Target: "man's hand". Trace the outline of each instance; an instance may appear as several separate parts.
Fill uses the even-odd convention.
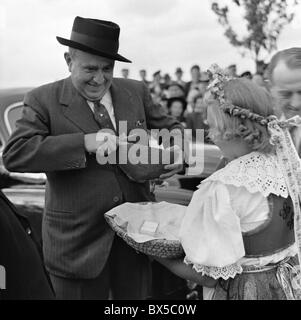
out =
[[[87,134],[84,137],[84,143],[86,151],[90,153],[96,153],[99,148],[104,148],[109,149],[106,151],[110,152],[115,151],[117,147],[117,139],[116,135],[108,131],[107,131],[102,130],[97,133]]]
[[[96,139],[97,133],[93,133],[91,134],[86,134],[84,137],[84,144],[85,148],[88,153],[96,153],[97,148],[102,144],[98,143],[97,143]]]
[[[165,150],[169,150],[173,152],[174,152],[174,163],[166,165],[164,168],[164,169],[169,170],[169,172],[162,174],[161,174],[159,178],[161,179],[165,179],[170,177],[179,172],[183,170],[184,162],[184,154],[181,148],[176,145],[172,147],[171,147]]]
[[[166,165],[163,169],[170,170],[169,172],[162,174],[161,174],[159,178],[162,179],[166,179],[183,170],[183,164],[169,164],[171,165]]]

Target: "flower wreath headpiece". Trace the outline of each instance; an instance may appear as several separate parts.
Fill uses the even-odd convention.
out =
[[[218,100],[221,109],[230,116],[238,117],[242,119],[248,119],[262,125],[267,127],[270,137],[270,143],[275,146],[277,158],[286,181],[287,187],[294,206],[294,226],[295,238],[298,248],[298,256],[300,264],[301,264],[301,188],[301,160],[293,143],[289,130],[292,127],[301,126],[301,120],[300,116],[295,116],[287,120],[281,121],[274,115],[272,115],[265,117],[238,106],[236,106],[226,100],[224,89],[225,84],[235,78],[231,77],[222,70],[217,64],[213,64],[209,69],[208,72],[211,78],[208,88],[213,96],[214,99]]]
[[[208,88],[215,99],[219,100],[220,107],[223,111],[231,116],[238,117],[242,119],[248,119],[252,121],[256,122],[261,125],[266,126],[270,122],[277,120],[279,125],[283,128],[287,127],[290,128],[298,125],[298,116],[290,119],[291,120],[279,121],[275,115],[273,115],[266,117],[250,111],[250,110],[234,105],[228,101],[225,97],[224,87],[227,82],[236,78],[230,76],[221,68],[216,64],[212,64],[208,71],[211,78]]]

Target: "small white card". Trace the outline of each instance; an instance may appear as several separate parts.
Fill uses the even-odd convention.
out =
[[[145,234],[153,236],[155,235],[159,225],[157,222],[153,221],[147,221],[145,220],[142,225],[140,229],[140,232],[143,234]]]

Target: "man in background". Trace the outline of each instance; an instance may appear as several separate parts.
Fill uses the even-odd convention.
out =
[[[200,65],[193,65],[190,70],[191,77],[191,81],[187,82],[185,90],[186,92],[187,108],[187,112],[189,113],[193,111],[193,101],[195,97],[196,96],[201,93],[203,93],[203,84],[201,80],[201,70],[199,66]]]
[[[122,76],[124,79],[128,79],[129,75],[129,69],[125,68],[124,68],[121,70]]]
[[[272,94],[275,99],[276,107],[276,112],[279,117],[288,119],[296,115],[301,116],[301,47],[295,47],[287,49],[278,52],[273,56],[269,65],[267,74],[270,82],[270,89]],[[301,127],[291,129],[292,137],[300,157],[301,155]]]
[[[147,80],[147,73],[145,69],[141,69],[140,71],[139,69],[139,74],[142,82],[146,85],[149,86],[150,82],[150,81]]]
[[[183,74],[183,70],[179,67],[177,68],[176,69],[175,74],[176,80],[174,81],[184,88],[186,87],[186,82],[182,80]]]

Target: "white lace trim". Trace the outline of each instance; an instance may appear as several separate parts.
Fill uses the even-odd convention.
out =
[[[280,126],[281,123],[276,120],[269,122],[268,129],[271,136],[270,142],[276,146],[276,154],[288,187],[289,194],[292,200],[294,209],[294,228],[295,238],[298,248],[298,255],[299,265],[301,262],[301,160],[294,145],[287,125],[297,126],[301,125],[301,119],[298,115],[292,118],[287,120]]]
[[[226,280],[230,278],[234,278],[237,274],[241,274],[243,272],[243,268],[239,265],[236,263],[223,267],[208,266],[196,264],[192,262],[189,258],[185,257],[184,259],[184,263],[188,265],[192,265],[192,268],[203,275],[205,275],[215,279],[216,280],[220,278]]]
[[[288,189],[279,163],[278,163],[276,154],[265,154],[258,152],[252,152],[232,161],[222,169],[217,171],[207,178],[202,183],[209,181],[219,181],[225,184],[230,185],[228,184],[238,187],[244,186],[250,193],[260,192],[266,198],[270,193],[286,198],[288,197]]]

